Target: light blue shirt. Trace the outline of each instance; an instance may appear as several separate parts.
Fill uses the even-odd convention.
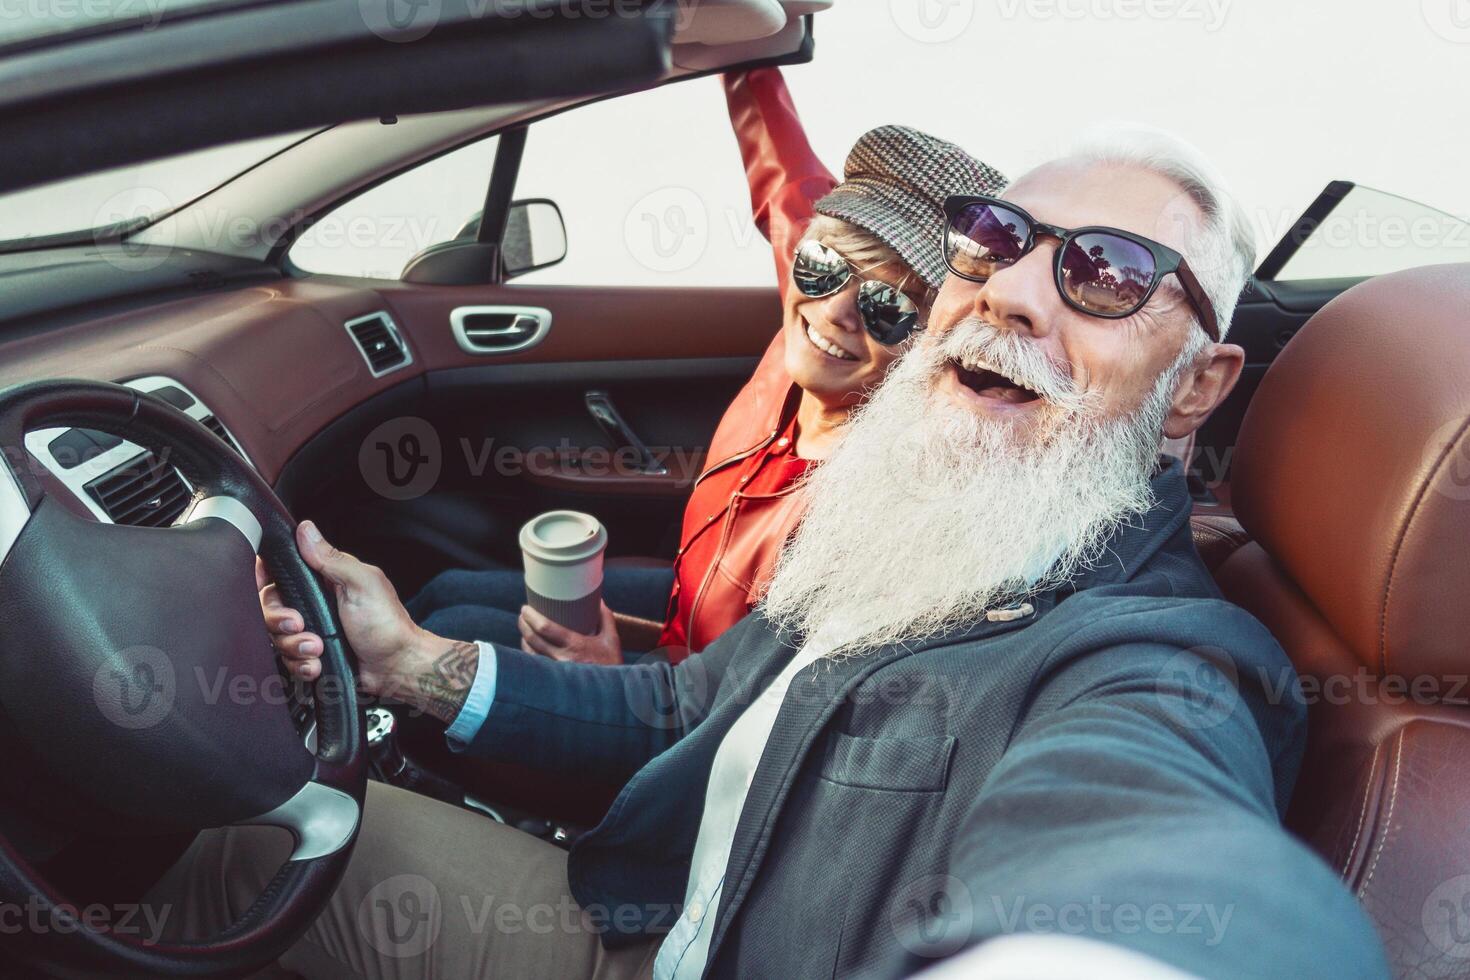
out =
[[[446,732],[447,744],[452,751],[463,752],[473,740],[486,719],[494,700],[498,663],[494,647],[487,642],[478,642],[479,658],[476,673],[464,705]]]
[[[746,707],[723,738],[712,763],[700,827],[691,860],[691,867],[682,914],[661,944],[653,968],[653,980],[696,980],[704,973],[708,960],[713,929],[723,897],[723,887],[735,832],[760,761],[791,682],[799,672],[811,665],[836,646],[836,632],[830,629],[813,637],[761,694]]]

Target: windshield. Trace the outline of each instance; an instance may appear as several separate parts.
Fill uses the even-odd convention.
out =
[[[307,134],[298,133],[231,144],[0,195],[0,246],[11,251],[25,248],[28,243],[56,243],[60,240],[90,238],[104,230],[125,227],[140,227],[210,191],[287,146],[302,139]]]
[[[1430,264],[1470,261],[1470,224],[1451,214],[1401,196],[1359,185],[1352,187],[1327,216],[1316,225],[1274,278],[1280,281],[1335,278],[1363,278]]]

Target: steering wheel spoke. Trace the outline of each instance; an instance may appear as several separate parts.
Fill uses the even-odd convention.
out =
[[[0,565],[2,565],[32,515],[32,510],[7,459],[0,459]]]
[[[313,860],[335,854],[352,842],[361,818],[361,809],[357,801],[347,794],[312,780],[305,783],[297,793],[279,806],[263,814],[240,821],[240,825],[262,825],[278,827],[291,831],[296,843],[290,861]]]
[[[178,520],[177,525],[186,525],[208,519],[221,520],[236,528],[245,538],[254,553],[259,552],[263,534],[262,526],[247,506],[236,497],[224,495],[198,497]]]

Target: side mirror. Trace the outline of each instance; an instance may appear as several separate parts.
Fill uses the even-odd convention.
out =
[[[511,202],[500,257],[500,266],[505,280],[556,264],[566,258],[567,246],[565,227],[559,207],[549,199],[528,199]],[[465,223],[454,239],[430,246],[411,259],[401,275],[404,282],[442,285],[482,284],[491,281],[495,259],[495,246],[476,241],[483,214],[477,211]]]
[[[558,206],[550,199],[529,199],[512,202],[501,251],[504,274],[506,279],[551,266],[562,261],[567,256],[567,242],[565,224]]]

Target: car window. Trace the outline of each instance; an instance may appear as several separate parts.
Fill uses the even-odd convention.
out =
[[[313,273],[397,280],[412,257],[430,246],[456,238],[481,211],[499,139],[492,136],[444,154],[369,189],[329,212],[304,232],[290,250],[289,257],[297,267]]]
[[[567,260],[517,279],[515,283],[666,286],[769,285],[774,275],[769,247],[753,225],[748,186],[719,79],[704,78],[600,102],[544,120],[531,127],[515,193],[520,198],[546,197],[558,203],[567,227]]]
[[[1355,184],[1311,232],[1274,278],[1278,281],[1367,277],[1430,264],[1470,261],[1470,223],[1450,214],[1400,196]]]
[[[618,286],[767,285],[774,274],[769,247],[754,227],[747,183],[718,78],[706,78],[594,103],[536,122],[530,128],[515,192],[516,198],[548,198],[559,206],[566,226],[567,256],[563,262],[515,279],[513,283]],[[427,247],[474,231],[471,224],[483,207],[497,141],[492,138],[459,149],[409,170],[344,203],[308,229],[289,252],[292,262],[307,272],[376,278],[399,278],[410,259]]]

